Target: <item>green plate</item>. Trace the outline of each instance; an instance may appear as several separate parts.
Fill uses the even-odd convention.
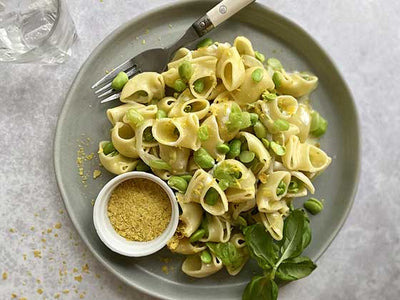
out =
[[[83,185],[77,166],[77,152],[81,143],[86,153],[96,152],[98,141],[108,139],[110,126],[105,114],[106,109],[118,105],[117,102],[101,105],[89,87],[114,66],[146,49],[166,45],[173,41],[204,12],[217,3],[216,1],[180,2],[154,10],[123,25],[104,40],[95,50],[84,64],[71,87],[59,120],[55,139],[54,158],[57,179],[60,190],[70,217],[81,237],[98,260],[123,281],[149,294],[163,298],[203,299],[208,295],[220,299],[239,299],[245,286],[258,267],[253,263],[249,263],[239,275],[232,277],[223,270],[208,278],[197,280],[190,278],[181,272],[180,268],[183,257],[171,254],[166,249],[152,256],[139,259],[125,258],[110,251],[98,238],[92,220],[92,210],[91,199],[95,199],[102,186],[112,177],[105,170],[100,178],[93,180],[92,175],[93,170],[100,167],[95,159],[84,162],[84,171],[88,175],[87,186]],[[322,148],[333,158],[333,162],[324,174],[315,180],[316,197],[325,199],[325,210],[319,215],[311,218],[313,241],[305,254],[315,260],[325,251],[343,224],[350,210],[357,187],[359,168],[359,128],[355,106],[348,88],[332,61],[316,42],[297,25],[259,4],[253,4],[213,31],[209,36],[217,41],[232,41],[238,35],[244,35],[252,41],[255,48],[269,57],[274,56],[281,60],[287,70],[310,70],[319,77],[320,85],[311,98],[312,104],[329,122],[328,131],[321,141]],[[170,257],[169,275],[163,273],[161,257]],[[146,40],[145,46],[141,43],[142,39]],[[146,27],[150,32],[144,34]],[[301,205],[300,199],[296,204]]]

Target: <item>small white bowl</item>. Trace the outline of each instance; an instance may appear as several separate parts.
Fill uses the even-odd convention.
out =
[[[117,176],[107,183],[100,192],[95,202],[93,213],[93,217],[94,225],[98,235],[105,245],[115,252],[130,257],[139,257],[153,254],[165,246],[168,241],[175,233],[179,219],[179,208],[174,193],[164,181],[154,175],[147,173],[134,171]],[[108,202],[112,192],[118,185],[127,180],[136,178],[140,178],[149,180],[159,185],[168,195],[171,205],[171,219],[168,226],[162,234],[153,240],[145,242],[129,241],[118,234],[114,229],[107,215]]]

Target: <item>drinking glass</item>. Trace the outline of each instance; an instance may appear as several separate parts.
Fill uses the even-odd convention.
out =
[[[71,18],[64,0],[0,0],[0,62],[28,63],[59,64],[64,62],[71,54],[71,47],[77,36],[74,24]]]

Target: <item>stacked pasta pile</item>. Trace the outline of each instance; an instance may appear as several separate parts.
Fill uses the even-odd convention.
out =
[[[129,80],[123,88],[120,99],[124,104],[108,110],[107,116],[112,125],[111,142],[100,142],[99,158],[103,166],[114,174],[148,169],[169,183],[177,191],[176,195],[181,209],[180,223],[174,237],[168,245],[171,251],[188,255],[182,266],[183,272],[194,277],[203,277],[213,274],[225,266],[231,275],[236,275],[247,261],[248,255],[242,232],[244,226],[255,223],[262,223],[274,239],[282,240],[283,220],[289,214],[292,200],[315,191],[311,179],[325,169],[332,162],[325,152],[319,148],[315,138],[325,133],[327,123],[317,112],[313,111],[308,101],[308,96],[317,86],[317,77],[306,73],[286,72],[279,61],[272,58],[265,61],[263,55],[254,50],[250,41],[244,37],[237,37],[232,47],[229,43],[210,43],[193,51],[183,48],[177,51],[166,72],[161,74],[150,72],[140,74]],[[233,263],[226,263],[216,254],[220,243],[231,247],[238,259]]]

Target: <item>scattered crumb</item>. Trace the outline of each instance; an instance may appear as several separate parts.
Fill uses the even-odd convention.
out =
[[[59,222],[54,225],[54,226],[56,229],[60,229],[62,227],[61,222],[60,224]]]
[[[54,233],[54,237],[58,237],[58,236],[57,232],[55,235]]]
[[[73,269],[73,273],[77,273],[78,271],[78,269],[74,267]]]
[[[39,284],[42,282],[40,281],[42,280],[38,279],[35,281]]]
[[[2,275],[2,279],[5,280],[8,278],[8,274],[5,272],[3,272]]]
[[[37,217],[38,217],[38,213],[35,213],[34,216]]]
[[[10,228],[9,231],[9,232],[14,233],[15,233],[15,229],[14,228]]]
[[[142,41],[143,46],[144,45],[146,44],[146,40],[144,38]]]
[[[97,169],[93,171],[93,179],[94,179],[98,178],[101,174],[101,171]]]
[[[89,273],[89,268],[88,264],[86,264],[81,267],[82,271],[82,272]]]
[[[58,299],[60,296],[59,292],[58,294],[57,292],[54,296],[55,299]]]
[[[167,25],[170,27],[168,28],[173,28],[173,25],[171,24]]]
[[[52,232],[52,228],[48,228],[50,229],[47,229],[47,233],[51,233]]]
[[[34,250],[33,253],[34,253],[34,257],[42,258],[41,253],[41,251],[39,250]]]
[[[93,152],[89,154],[86,156],[87,161],[88,160],[92,160],[94,157],[94,153]]]
[[[19,300],[27,300],[27,298],[25,297],[20,297]]]
[[[60,214],[63,214],[64,212],[61,208],[59,211]]]
[[[66,289],[61,292],[64,294],[68,294],[70,291],[67,289]]]
[[[169,273],[168,266],[164,265],[163,267],[162,265],[162,271],[166,274],[168,274]]]
[[[95,199],[91,199],[91,204],[93,207],[95,203]]]
[[[98,275],[96,272],[95,276],[96,278],[100,278],[101,277],[99,273]]]
[[[31,231],[34,231],[35,229],[34,225],[33,227],[32,225],[30,228]]]
[[[80,294],[79,297],[81,299],[83,299],[85,297],[84,294]]]
[[[26,260],[27,256],[26,254],[23,254],[23,259]]]
[[[16,298],[18,296],[14,293],[12,293],[11,296],[12,298]]]
[[[46,239],[42,238],[41,240],[44,244],[46,241]]]
[[[37,293],[41,295],[43,292],[43,291],[40,287],[38,290],[37,288]]]
[[[79,282],[83,281],[82,280],[82,276],[80,274],[79,276],[75,276],[74,279]]]

